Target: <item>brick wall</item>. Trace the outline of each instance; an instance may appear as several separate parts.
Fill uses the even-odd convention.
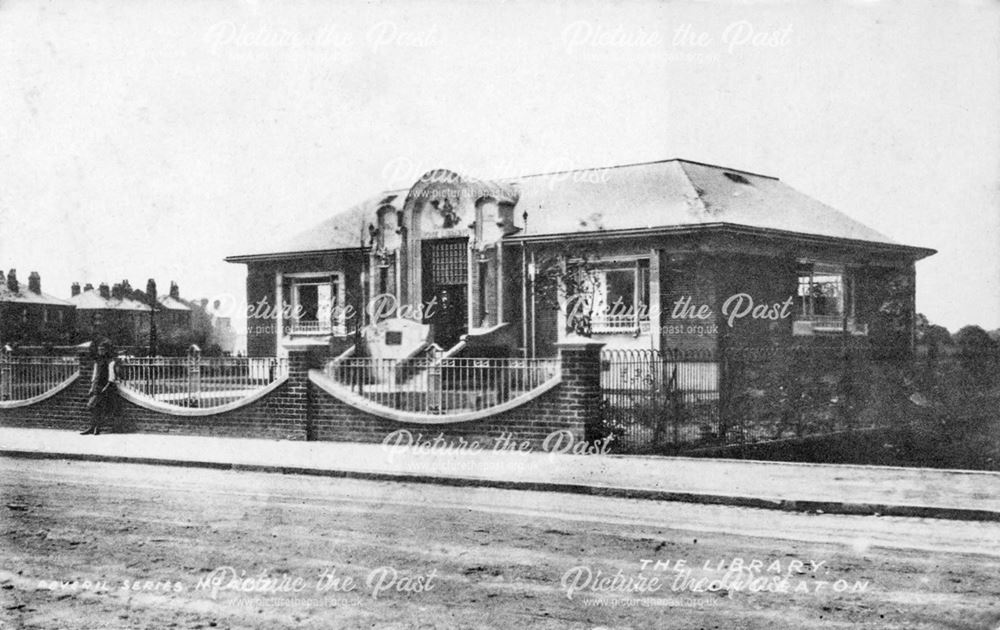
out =
[[[260,399],[233,411],[205,416],[175,415],[145,408],[118,397],[113,430],[126,432],[183,434],[278,439],[378,442],[397,429],[404,428],[431,438],[443,433],[446,438],[462,437],[492,444],[499,436],[512,434],[513,441],[529,441],[533,449],[540,450],[543,441],[554,430],[569,430],[576,440],[583,440],[589,427],[595,427],[598,421],[600,394],[600,344],[589,340],[560,343],[562,383],[521,407],[482,420],[436,425],[409,424],[385,419],[358,410],[339,401],[314,385],[308,380],[309,358],[307,350],[295,349],[289,352],[289,378],[286,382]],[[79,430],[86,427],[90,418],[86,403],[93,363],[88,356],[81,359],[81,375],[71,386],[51,398],[31,406],[0,411],[0,426]]]
[[[287,382],[257,401],[229,412],[204,416],[183,416],[164,413],[141,407],[119,397],[117,412],[118,429],[129,432],[152,433],[164,433],[299,440],[306,439],[307,383],[307,368],[306,353],[293,351],[289,356],[289,377]]]
[[[482,420],[443,424],[414,424],[385,419],[359,410],[338,400],[315,386],[310,392],[310,439],[380,443],[389,433],[405,428],[415,435],[422,434],[425,439],[431,439],[441,434],[448,440],[463,438],[468,441],[477,440],[491,448],[502,435],[513,434],[512,441],[529,441],[533,450],[541,450],[543,441],[553,431],[569,429],[575,440],[584,440],[587,426],[596,426],[599,411],[600,391],[600,344],[587,340],[579,343],[569,342],[560,344],[562,383],[528,403],[517,408]]]
[[[291,353],[289,359],[289,378],[287,382],[257,401],[230,412],[206,416],[186,416],[164,413],[138,406],[118,396],[112,426],[106,428],[114,431],[152,433],[166,433],[283,439],[306,439],[307,366],[305,353]],[[0,426],[81,430],[89,424],[90,412],[85,408],[93,363],[89,357],[82,357],[80,377],[71,386],[52,397],[34,405],[12,409],[0,409]]]
[[[666,351],[672,350],[713,352],[717,347],[718,331],[722,319],[719,314],[718,261],[713,257],[678,254],[661,256],[660,276],[661,280],[660,300],[661,348]],[[678,317],[672,317],[678,300],[690,298],[687,309],[697,313],[702,306],[707,306],[711,313],[707,318],[701,319],[679,311]]]
[[[81,374],[74,383],[54,396],[33,405],[11,409],[0,409],[0,426],[13,427],[82,430],[89,424],[90,415],[86,408],[87,395],[89,391],[92,363],[86,356],[81,361]]]

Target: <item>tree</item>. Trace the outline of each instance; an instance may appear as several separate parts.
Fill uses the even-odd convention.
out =
[[[929,345],[944,346],[950,346],[954,344],[952,336],[948,330],[944,327],[939,325],[930,325],[924,333],[921,342]]]
[[[989,379],[990,371],[994,366],[997,359],[997,344],[984,329],[975,325],[969,325],[960,329],[953,337],[955,343],[959,349],[959,357],[963,368],[985,381]]]
[[[972,352],[989,351],[995,349],[996,343],[984,329],[976,325],[967,325],[959,330],[953,337],[955,343],[959,346],[960,350]]]
[[[594,303],[593,296],[596,286],[592,267],[585,253],[562,245],[558,251],[544,254],[542,258],[536,260],[535,283],[535,294],[543,305],[564,311],[566,315],[566,332],[588,337],[592,335],[592,324]]]

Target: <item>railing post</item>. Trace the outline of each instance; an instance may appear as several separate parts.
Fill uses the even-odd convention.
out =
[[[8,345],[0,349],[0,400],[12,400],[12,391],[11,362],[12,348]]]
[[[428,369],[427,412],[431,411],[442,410],[442,361],[451,361],[448,359],[440,361],[432,361]]]
[[[187,374],[188,386],[187,390],[190,406],[195,407],[200,406],[201,379],[201,349],[193,343],[188,350]]]

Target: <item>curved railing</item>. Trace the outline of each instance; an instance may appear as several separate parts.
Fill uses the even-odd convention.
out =
[[[123,358],[118,360],[116,369],[119,393],[125,399],[135,404],[152,410],[175,415],[198,416],[219,414],[243,407],[263,397],[287,381],[288,368],[286,359],[237,357],[206,358],[193,354],[186,357]]]
[[[521,406],[553,388],[561,382],[559,359],[473,358],[427,358],[417,360],[400,361],[390,359],[346,358],[330,363],[323,371],[313,370],[308,374],[314,384],[339,400],[358,409],[384,418],[413,423],[434,424],[461,422],[488,417]]]
[[[0,409],[8,409],[33,405],[54,396],[68,387],[79,378],[79,360],[75,357],[23,357],[13,356],[7,352],[0,352]]]

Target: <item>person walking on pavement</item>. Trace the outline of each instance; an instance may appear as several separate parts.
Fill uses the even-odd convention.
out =
[[[100,341],[92,375],[87,404],[91,414],[91,425],[80,435],[98,435],[102,424],[105,424],[113,409],[114,390],[116,381],[114,353],[112,345],[109,340],[104,339]]]

